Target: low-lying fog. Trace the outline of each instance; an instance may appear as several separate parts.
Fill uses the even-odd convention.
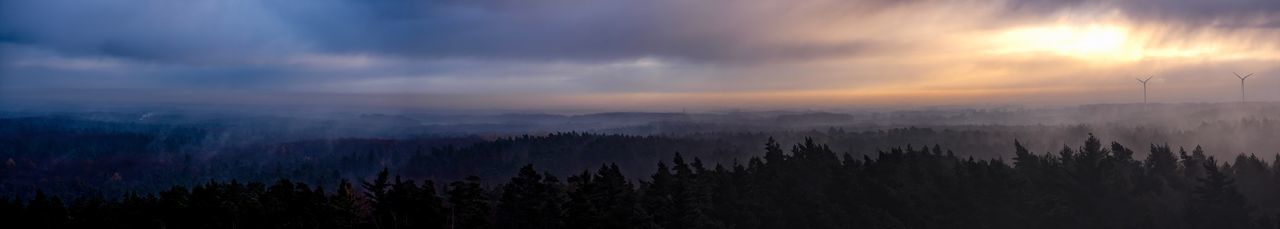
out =
[[[1223,104],[1122,104],[1048,108],[919,109],[842,111],[789,111],[556,113],[380,112],[268,109],[164,108],[35,108],[5,107],[0,113],[0,177],[14,183],[0,185],[0,194],[29,193],[41,188],[51,193],[74,194],[88,185],[107,194],[142,191],[158,191],[175,184],[189,185],[212,180],[270,181],[283,178],[329,185],[340,179],[362,180],[387,167],[411,178],[453,180],[469,175],[485,177],[510,177],[521,165],[532,164],[563,176],[615,162],[627,175],[646,174],[655,169],[655,162],[665,160],[677,153],[715,165],[740,164],[764,154],[764,144],[772,137],[786,148],[809,139],[829,146],[834,153],[873,158],[896,148],[928,148],[936,153],[951,152],[960,157],[1012,160],[1015,139],[1037,154],[1056,154],[1065,148],[1079,148],[1091,134],[1106,142],[1118,142],[1135,152],[1134,159],[1145,159],[1151,145],[1165,145],[1190,152],[1201,145],[1205,153],[1228,161],[1240,154],[1255,154],[1264,159],[1272,158],[1279,148],[1280,103]]]
[[[1140,147],[1155,144],[1189,147],[1201,145],[1212,153],[1221,154],[1251,153],[1270,154],[1280,148],[1280,142],[1273,141],[1280,115],[1280,103],[1189,103],[1185,104],[1105,104],[1047,108],[1002,107],[998,108],[943,108],[843,111],[735,111],[713,112],[615,112],[566,114],[531,112],[385,112],[286,110],[279,109],[141,108],[10,108],[0,112],[0,118],[11,119],[39,117],[117,123],[214,128],[219,132],[220,144],[244,144],[282,142],[309,139],[364,138],[388,138],[403,139],[430,136],[478,136],[486,138],[567,132],[682,137],[705,137],[709,135],[746,132],[774,135],[780,139],[796,141],[805,137],[814,137],[821,141],[828,131],[858,132],[891,130],[897,128],[921,128],[939,131],[990,132],[993,139],[971,139],[980,141],[1010,143],[1017,138],[1034,150],[1055,151],[1066,145],[1075,145],[1090,132],[1107,141],[1116,141],[1131,147]],[[1011,154],[1008,146],[997,149],[970,148],[957,150],[1003,150],[1000,152],[959,152],[968,154],[997,156]],[[936,144],[938,135],[912,136],[917,144]],[[851,149],[883,149],[899,145],[855,146]]]

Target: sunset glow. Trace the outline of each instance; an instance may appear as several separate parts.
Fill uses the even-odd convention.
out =
[[[296,94],[348,95],[351,101],[389,97],[414,99],[374,101],[390,106],[444,108],[567,107],[586,109],[614,109],[616,105],[598,98],[628,98],[661,110],[687,106],[695,101],[725,107],[794,106],[842,107],[891,104],[940,105],[985,100],[994,103],[1033,103],[1035,91],[1062,91],[1063,98],[1044,99],[1055,104],[1115,103],[1138,101],[1131,89],[1134,75],[1155,75],[1152,91],[1178,90],[1182,93],[1157,93],[1151,100],[1167,102],[1209,102],[1235,99],[1231,72],[1256,72],[1256,85],[1280,85],[1280,26],[1280,14],[1241,4],[1208,6],[1198,2],[1082,1],[1078,4],[1034,1],[888,1],[862,0],[744,1],[618,0],[583,2],[560,0],[520,3],[493,1],[371,5],[343,0],[333,0],[299,4],[248,1],[183,3],[147,2],[147,11],[105,3],[5,2],[0,22],[0,98],[40,98],[77,103],[99,100],[193,101],[197,103],[235,96],[253,96],[278,101],[308,101]],[[1280,90],[1257,88],[1258,99],[1280,99]],[[766,99],[741,99],[737,95],[768,95]],[[839,92],[841,99],[827,99],[829,90]],[[161,98],[143,95],[185,92]],[[950,96],[974,98],[959,102]],[[766,106],[750,101],[772,101]],[[34,93],[53,90],[68,93]]]
[[[1098,25],[1061,25],[1059,26],[1023,28],[1009,30],[1001,35],[996,39],[999,44],[1003,44],[1004,49],[999,51],[1003,53],[1045,53],[1090,59],[1099,58],[1109,60],[1130,60],[1134,58],[1136,49],[1128,39],[1128,31],[1118,26]]]

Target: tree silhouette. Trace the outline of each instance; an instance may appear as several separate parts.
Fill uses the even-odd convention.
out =
[[[520,169],[520,173],[502,187],[502,195],[498,205],[498,212],[502,228],[560,228],[564,227],[561,203],[565,202],[565,197],[562,186],[557,178],[549,174],[540,174],[529,164]]]
[[[452,182],[448,191],[448,201],[450,205],[450,228],[488,228],[490,225],[489,221],[490,211],[489,202],[485,195],[485,191],[481,186],[479,177],[473,176],[469,176],[463,181]]]
[[[1237,191],[1234,180],[1221,172],[1214,157],[1210,157],[1201,165],[1205,172],[1204,178],[1198,178],[1199,184],[1193,190],[1193,194],[1189,204],[1187,217],[1191,228],[1247,228],[1252,221],[1250,217],[1252,210],[1247,204],[1243,196]]]
[[[173,186],[154,194],[131,192],[112,198],[91,194],[69,197],[70,201],[34,189],[31,195],[0,199],[0,219],[16,228],[517,228],[1269,228],[1277,225],[1275,209],[1279,209],[1280,166],[1251,155],[1238,155],[1232,163],[1221,163],[1198,147],[1175,157],[1168,145],[1153,145],[1143,161],[1134,160],[1134,151],[1114,141],[1108,145],[1092,135],[1077,148],[1067,146],[1056,152],[1036,154],[1014,140],[1013,160],[962,158],[939,146],[889,148],[870,155],[836,154],[829,146],[808,138],[785,152],[777,141],[769,141],[760,156],[746,159],[747,163],[716,164],[709,170],[700,158],[689,160],[680,152],[654,165],[658,168],[635,185],[615,163],[568,177],[565,182],[526,163],[511,179],[497,183],[494,190],[486,189],[477,175],[449,183],[441,197],[431,179],[418,184],[385,168],[357,188],[339,172],[334,186],[314,185],[282,179],[269,183],[212,180],[192,186]]]

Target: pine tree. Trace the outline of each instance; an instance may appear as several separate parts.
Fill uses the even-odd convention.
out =
[[[1189,203],[1187,219],[1189,227],[1197,229],[1202,228],[1206,229],[1213,228],[1247,228],[1251,226],[1252,222],[1250,215],[1253,210],[1247,203],[1243,195],[1238,192],[1233,179],[1221,172],[1214,157],[1209,157],[1202,166],[1206,172],[1203,178],[1198,178],[1199,184],[1194,188],[1192,198]]]
[[[502,228],[563,228],[561,202],[565,200],[558,180],[549,174],[541,175],[530,165],[523,166],[518,175],[502,187],[502,196],[498,205],[499,223]]]
[[[566,208],[566,228],[651,228],[656,227],[637,203],[637,197],[634,186],[622,175],[616,164],[611,164],[607,166],[602,166],[594,175],[586,172],[570,178],[569,182],[572,187],[569,193],[570,200]]]
[[[414,181],[410,180],[406,181],[402,180],[400,176],[396,176],[390,190],[387,193],[386,199],[390,202],[387,206],[391,209],[390,217],[393,223],[394,228],[440,228],[444,226],[446,222],[446,214],[443,209],[443,200],[436,194],[436,190],[433,182],[428,180],[421,186],[416,185]]]
[[[770,163],[779,164],[786,160],[786,157],[783,152],[779,143],[775,141],[771,136],[765,146],[766,152],[764,157],[765,163]]]
[[[380,228],[395,228],[397,219],[397,213],[393,206],[395,200],[388,198],[388,191],[392,188],[389,178],[389,173],[388,168],[384,167],[377,175],[377,177],[371,182],[362,182],[362,186],[365,191],[365,198],[370,201],[372,206],[374,215],[373,219],[373,223]]]
[[[1182,167],[1184,170],[1184,177],[1190,180],[1195,180],[1203,177],[1206,173],[1203,166],[1206,161],[1206,157],[1203,150],[1200,146],[1196,146],[1191,155],[1188,155],[1185,149],[1180,149],[1180,156]]]
[[[1179,167],[1177,159],[1168,145],[1157,146],[1152,144],[1150,153],[1147,158],[1143,163],[1146,168],[1147,173],[1151,176],[1157,178],[1161,185],[1166,185],[1172,187],[1181,187],[1182,185],[1177,173]]]
[[[342,179],[339,184],[333,196],[328,199],[328,213],[326,216],[332,224],[324,226],[335,228],[352,228],[364,226],[364,221],[361,216],[360,204],[361,200],[350,181],[346,179]]]
[[[1016,140],[1014,141],[1015,148],[1015,153],[1014,164],[1016,168],[1025,170],[1039,167],[1040,164],[1039,157],[1033,154],[1022,145],[1020,141]]]
[[[675,182],[670,191],[674,206],[674,214],[669,216],[672,220],[667,221],[668,225],[658,224],[666,228],[712,228],[719,227],[720,223],[716,222],[708,216],[710,205],[710,191],[702,177],[707,174],[695,172],[701,170],[700,160],[694,158],[696,163],[692,166],[686,163],[678,152],[673,159],[673,166]]]
[[[484,190],[481,186],[479,177],[475,176],[467,176],[464,181],[452,182],[448,191],[448,200],[450,204],[450,227],[459,228],[486,228],[490,227],[490,221],[489,217],[490,209],[489,202],[485,196]]]
[[[652,215],[656,224],[665,228],[678,228],[676,222],[680,212],[677,211],[676,201],[674,195],[677,179],[671,172],[670,168],[664,162],[659,162],[657,170],[651,177],[650,181],[642,182],[642,204],[645,210]]]

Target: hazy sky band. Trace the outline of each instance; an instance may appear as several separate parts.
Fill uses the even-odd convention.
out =
[[[736,0],[354,1],[342,0],[214,1],[104,0],[98,1],[0,0],[0,99],[24,100],[42,97],[32,91],[62,92],[68,101],[85,90],[136,95],[119,97],[145,100],[141,94],[186,92],[194,102],[218,99],[226,93],[257,94],[288,102],[294,94],[358,95],[375,98],[404,94],[417,99],[375,100],[404,106],[457,107],[613,107],[618,99],[648,106],[836,106],[873,104],[1078,103],[1141,101],[1136,75],[1154,75],[1150,97],[1157,102],[1228,101],[1239,96],[1231,71],[1256,72],[1251,97],[1259,100],[1280,99],[1280,79],[1276,72],[1280,2],[1261,0],[1198,1],[1194,0],[1076,1],[1030,0],[997,1],[781,0]]]

